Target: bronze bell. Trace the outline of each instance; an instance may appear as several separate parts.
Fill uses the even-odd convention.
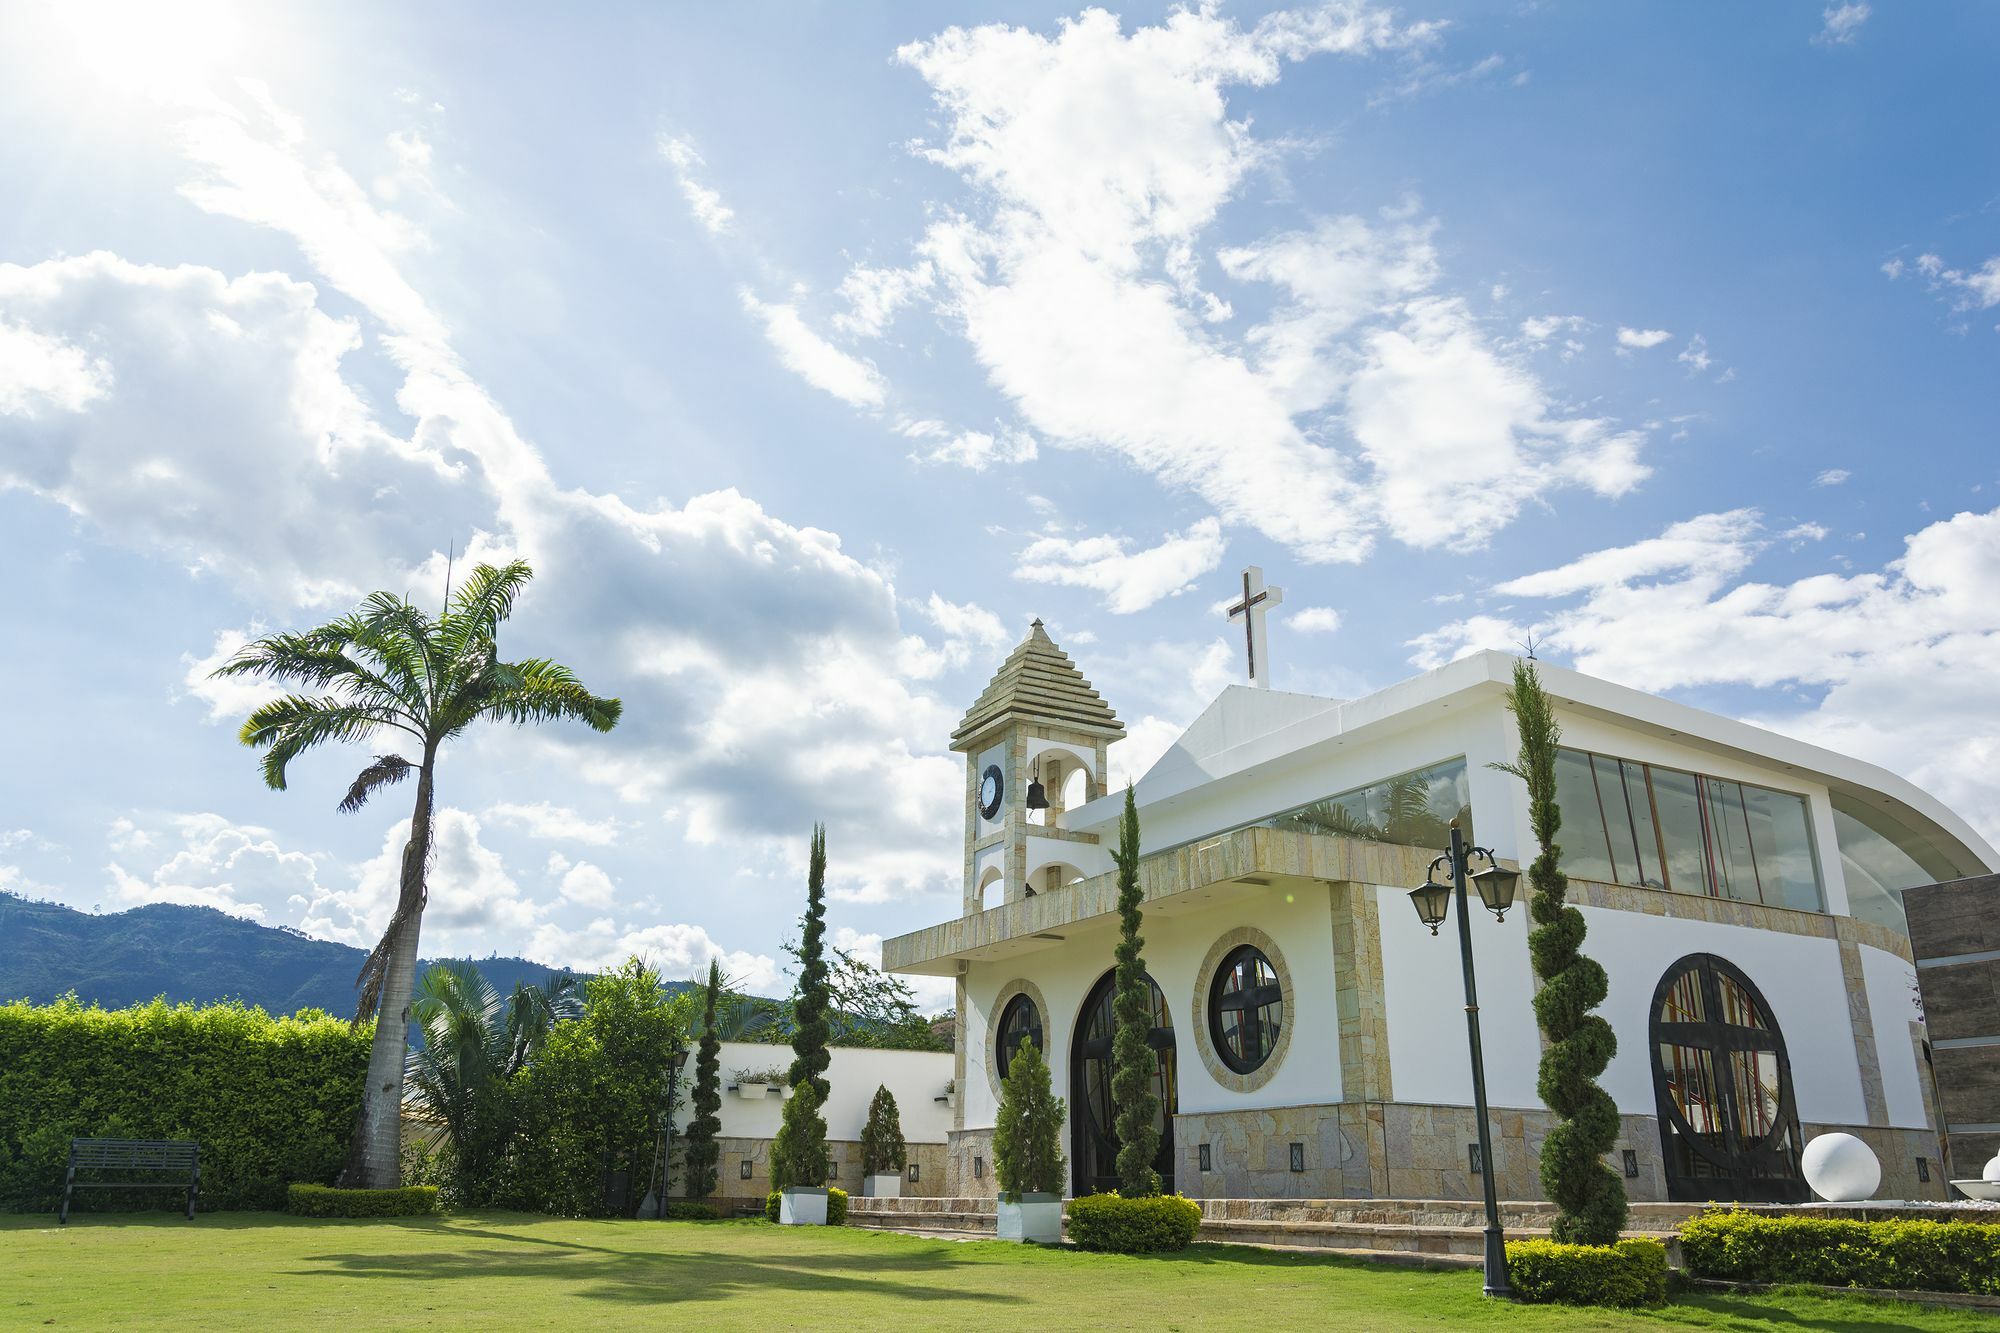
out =
[[[1049,803],[1043,783],[1038,779],[1031,779],[1026,795],[1025,808],[1031,810],[1044,810],[1049,808]]]

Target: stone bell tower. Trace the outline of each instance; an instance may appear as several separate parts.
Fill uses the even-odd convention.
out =
[[[1095,836],[1067,829],[1066,810],[1104,793],[1108,744],[1124,735],[1122,722],[1036,619],[1025,639],[1012,651],[952,735],[950,748],[967,756],[964,915],[1040,893],[1111,868],[1110,858]]]

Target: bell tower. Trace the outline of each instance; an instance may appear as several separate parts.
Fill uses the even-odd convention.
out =
[[[1105,793],[1108,745],[1125,734],[1122,722],[1036,619],[951,735],[951,748],[967,758],[964,915],[1041,893],[1111,868],[1110,858],[1095,836],[1066,828],[1066,810]]]

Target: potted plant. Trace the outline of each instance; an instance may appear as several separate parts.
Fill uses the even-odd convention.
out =
[[[955,1079],[948,1079],[941,1094],[933,1100],[943,1103],[948,1107],[956,1107],[957,1097],[955,1085]]]
[[[872,1099],[861,1141],[862,1170],[864,1174],[863,1191],[865,1196],[881,1198],[900,1197],[902,1174],[907,1164],[907,1148],[900,1125],[899,1112],[894,1097],[885,1086],[879,1086]]]
[[[739,1097],[750,1100],[762,1100],[773,1086],[782,1087],[785,1080],[785,1072],[774,1067],[762,1069],[739,1069],[733,1072],[735,1091]]]
[[[773,1184],[781,1195],[779,1221],[785,1225],[825,1225],[827,1221],[828,1193],[826,1186],[828,1159],[825,1122],[818,1113],[819,1097],[810,1079],[800,1084],[785,1105],[781,1126],[771,1146],[770,1165]]]
[[[1053,1244],[1061,1242],[1063,1208],[1060,1191],[1065,1161],[1059,1142],[1065,1107],[1063,1100],[1052,1095],[1048,1066],[1033,1041],[1024,1036],[1004,1078],[993,1138],[994,1169],[999,1189],[998,1228],[999,1239]]]

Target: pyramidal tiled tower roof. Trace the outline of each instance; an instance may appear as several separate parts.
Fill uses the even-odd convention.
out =
[[[953,749],[958,749],[999,721],[1010,718],[1075,728],[1116,738],[1123,735],[1125,729],[1109,706],[1065,654],[1048,636],[1040,620],[1036,619],[1027,637],[1012,651],[951,736]]]

